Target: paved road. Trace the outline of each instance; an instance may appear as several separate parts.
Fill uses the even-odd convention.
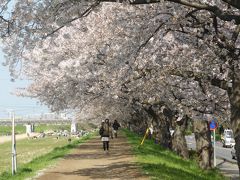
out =
[[[234,163],[237,163],[237,161],[232,159],[231,152],[231,148],[224,148],[222,147],[222,143],[220,142],[216,142],[216,153],[217,157],[222,158]],[[195,149],[196,147],[195,138],[192,134],[191,136],[186,136],[187,143],[189,148]]]
[[[221,159],[217,159],[217,168],[219,168],[224,175],[231,178],[231,180],[239,180],[239,171],[237,165],[233,163],[231,163],[227,161],[225,161]]]
[[[217,162],[217,166],[226,176],[231,177],[232,180],[239,179],[239,173],[237,165],[237,161],[232,159],[231,152],[231,148],[223,148],[221,142],[216,142],[216,152]],[[196,144],[194,135],[190,135],[192,136],[186,136],[186,140],[187,142],[188,148],[192,149],[196,149]]]

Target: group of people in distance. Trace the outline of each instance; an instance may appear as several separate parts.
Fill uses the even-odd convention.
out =
[[[112,138],[113,140],[113,135],[116,139],[117,137],[118,129],[121,127],[117,120],[116,121],[115,119],[113,124],[108,120],[110,119],[106,119],[102,121],[101,126],[99,130],[99,133],[101,137],[101,141],[103,142],[103,149],[107,154],[109,151],[109,139]]]

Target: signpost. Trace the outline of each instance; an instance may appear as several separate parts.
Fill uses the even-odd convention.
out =
[[[146,138],[148,134],[149,130],[149,129],[148,127],[143,138],[140,144],[141,145],[143,145],[144,141]]]
[[[216,120],[212,120],[209,125],[210,126],[210,130],[213,131],[213,140],[214,154],[214,168],[216,165],[216,158],[215,143],[215,130],[218,126],[217,122],[214,121]]]
[[[15,116],[14,112],[11,112],[12,124],[12,175],[14,175],[17,171],[17,166],[16,151],[16,145],[15,130]]]

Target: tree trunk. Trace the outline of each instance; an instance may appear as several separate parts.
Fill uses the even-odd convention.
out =
[[[144,135],[146,131],[147,127],[147,125],[145,121],[141,118],[137,119],[135,119],[135,120],[131,122],[131,131],[132,131],[140,135]]]
[[[155,142],[166,148],[171,148],[171,137],[169,129],[170,126],[169,121],[164,118],[163,120],[161,117],[162,116],[156,116],[153,120],[153,126],[154,132]]]
[[[176,125],[172,140],[172,150],[174,151],[181,156],[186,159],[190,158],[189,157],[189,154],[185,137],[185,131],[187,127],[187,118],[185,115],[181,120],[181,121],[176,122]]]
[[[199,166],[203,169],[210,169],[212,166],[211,160],[212,158],[212,149],[211,138],[211,134],[208,123],[207,121],[199,120],[194,120],[193,124],[194,126],[194,131],[196,142],[196,150],[198,157],[198,162]]]
[[[151,108],[146,109],[146,111],[152,118],[153,116],[153,135],[155,139],[155,142],[166,148],[172,149],[171,148],[171,135],[169,130],[170,124],[169,120],[159,111],[159,107],[158,109],[156,108],[154,109],[150,107]]]
[[[236,155],[238,164],[239,171],[240,173],[240,73],[238,69],[237,71],[239,72],[235,72],[233,81],[232,92],[228,92],[229,97],[230,101],[231,109],[231,124],[233,131],[236,144],[235,147],[236,151]]]

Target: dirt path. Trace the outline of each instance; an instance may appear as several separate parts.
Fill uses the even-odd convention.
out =
[[[12,136],[0,136],[0,144],[4,144],[3,143],[11,141]],[[16,139],[18,140],[22,139],[27,138],[27,135],[25,134],[18,134],[20,135],[16,135]]]
[[[2,144],[8,142],[12,140],[12,136],[0,136],[0,144]],[[27,134],[17,134],[16,136],[16,140],[19,140],[24,139],[28,137]],[[40,133],[31,133],[30,137],[36,136]]]
[[[105,154],[102,149],[102,144],[98,136],[88,142],[83,144],[76,149],[70,154],[63,159],[58,162],[56,166],[51,168],[47,170],[40,176],[34,179],[41,180],[78,180],[101,179],[120,179],[124,180],[131,179],[147,180],[149,178],[143,175],[139,167],[134,162],[133,156],[131,152],[131,148],[127,141],[125,137],[121,136],[118,138],[110,141],[110,150],[109,154]]]

